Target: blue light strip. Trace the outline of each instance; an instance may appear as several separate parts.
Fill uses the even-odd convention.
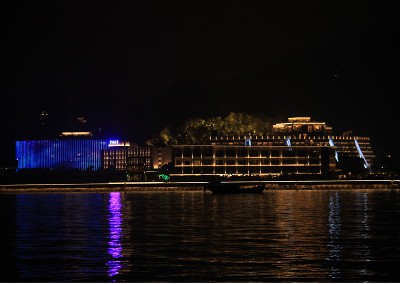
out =
[[[334,143],[332,138],[330,135],[329,140],[329,142],[330,146],[334,147]],[[335,151],[335,158],[337,162],[339,162],[338,153],[336,149]]]
[[[288,147],[289,147],[289,151],[292,151],[291,145],[290,136],[286,136],[285,138],[285,142]]]
[[[285,139],[286,145],[290,147],[291,145],[290,137],[288,136],[286,136]]]
[[[358,143],[357,139],[354,139],[355,144],[358,152],[360,156],[364,161],[364,166],[367,170],[370,167],[366,159],[363,154],[361,149]]]

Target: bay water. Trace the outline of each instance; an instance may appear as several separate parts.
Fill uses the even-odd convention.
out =
[[[268,190],[261,194],[214,195],[210,192],[196,191],[148,191],[120,192],[60,193],[0,194],[1,271],[1,282],[349,282],[400,282],[400,189],[365,189],[279,190]]]

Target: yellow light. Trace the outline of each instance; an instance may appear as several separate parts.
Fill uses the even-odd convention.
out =
[[[62,136],[92,136],[92,133],[90,132],[63,132],[59,135]]]

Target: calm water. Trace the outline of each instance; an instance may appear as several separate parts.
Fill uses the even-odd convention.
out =
[[[260,195],[235,195],[219,196],[197,191],[111,193],[9,194],[0,195],[1,257],[1,282],[275,282],[400,282],[400,190],[363,190],[305,190],[267,191]]]

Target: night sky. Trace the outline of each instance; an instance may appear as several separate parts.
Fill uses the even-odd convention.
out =
[[[326,122],[339,136],[343,131],[352,130],[354,135],[369,136],[378,155],[391,154],[398,160],[400,153],[398,149],[397,98],[399,91],[400,49],[397,41],[400,34],[397,10],[385,1],[161,1],[79,1],[13,1],[2,8],[2,62],[3,72],[0,97],[0,111],[2,139],[0,160],[5,161],[12,157],[13,141],[17,139],[56,137],[60,131],[89,130],[103,135],[127,139],[142,143],[167,125],[176,125],[188,118],[222,116],[231,112],[262,113],[271,117],[311,116],[312,120]]]

